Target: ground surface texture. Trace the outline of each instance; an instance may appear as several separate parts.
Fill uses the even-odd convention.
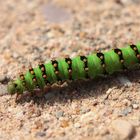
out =
[[[23,66],[25,64],[26,70],[31,63],[34,67],[40,60],[47,61],[54,57],[59,58],[68,55],[71,57],[81,54],[88,54],[97,50],[108,50],[114,47],[124,47],[127,43],[140,41],[140,12],[139,8],[140,4],[140,0],[78,0],[55,0],[51,1],[35,0],[1,0],[0,3],[1,6],[0,11],[0,69],[1,67],[0,79],[0,140],[33,140],[41,139],[44,140],[48,139],[53,140],[111,140],[125,140],[129,139],[140,140],[140,71],[138,70],[116,74],[107,78],[103,78],[89,81],[79,81],[66,85],[62,88],[53,90],[47,93],[42,97],[35,97],[25,96],[17,104],[15,101],[16,96],[11,96],[6,94],[5,88],[9,79],[17,75],[20,70],[24,71]]]

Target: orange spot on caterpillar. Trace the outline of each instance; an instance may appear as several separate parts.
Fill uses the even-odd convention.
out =
[[[68,70],[70,74],[72,71],[71,69]]]
[[[122,63],[125,61],[122,59],[119,61]]]
[[[67,61],[68,64],[71,64],[71,61]]]
[[[36,78],[33,78],[33,81],[36,82],[37,81]]]
[[[55,71],[55,74],[59,74],[59,71]]]
[[[47,74],[46,76],[44,73],[43,78],[47,78]]]
[[[20,76],[21,80],[24,80],[24,76]]]
[[[85,71],[88,71],[90,69],[86,68],[85,67]]]
[[[83,59],[84,62],[87,62],[87,59]]]
[[[118,51],[118,55],[121,55],[121,51]]]
[[[24,87],[26,84],[24,81],[23,83]]]
[[[45,69],[44,66],[43,68],[42,66],[41,71],[43,71],[44,73]]]
[[[103,69],[105,66],[105,64],[102,64]]]
[[[32,71],[30,71],[31,74],[35,74],[34,73],[33,69]]]
[[[140,59],[140,54],[137,54],[137,58]]]
[[[53,66],[56,67],[58,66],[57,63],[54,63]]]

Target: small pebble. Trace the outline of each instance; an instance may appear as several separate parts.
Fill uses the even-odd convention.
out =
[[[17,112],[16,114],[16,118],[22,118],[23,117],[25,112],[21,110],[22,111]]]
[[[99,103],[98,100],[94,100],[96,101],[93,101],[93,106],[99,105],[97,104]]]
[[[138,109],[139,107],[139,105],[137,104],[132,104],[133,109]]]
[[[81,115],[80,120],[81,122],[86,124],[92,122],[90,121],[95,121],[96,117],[96,114],[93,112],[88,112],[88,113]]]
[[[118,79],[122,85],[128,86],[128,87],[132,85],[131,81],[126,77],[122,76],[119,76]]]
[[[127,99],[125,99],[121,102],[126,106],[130,106],[131,105],[131,101]]]
[[[62,111],[58,111],[56,114],[56,118],[59,118],[63,116],[64,112]]]
[[[0,95],[3,95],[7,93],[7,86],[6,85],[0,84]]]
[[[119,113],[120,116],[126,116],[130,113],[132,112],[132,107],[128,107],[126,108]]]
[[[114,88],[109,88],[106,92],[106,94],[110,94]]]
[[[112,126],[116,133],[119,135],[120,139],[124,140],[132,138],[135,134],[135,127],[128,122],[129,121],[123,120],[117,119],[119,120],[115,120],[112,122]]]
[[[80,128],[81,127],[80,123],[75,123],[74,126],[76,128]]]
[[[79,112],[82,114],[84,114],[90,111],[90,109],[88,108],[84,108]]]
[[[3,83],[7,80],[7,79],[6,75],[0,73],[0,82]]]
[[[109,134],[109,130],[107,128],[103,128],[100,132],[101,135],[104,136],[108,134]]]
[[[62,120],[60,124],[61,127],[65,128],[69,126],[69,121],[67,120]]]
[[[46,136],[46,133],[44,132],[38,132],[34,135],[37,137],[42,137]]]
[[[16,58],[15,59],[19,57],[19,56],[15,51],[12,56],[14,57],[12,58]]]
[[[137,3],[138,5],[139,1],[140,0],[119,0],[124,4],[130,4]]]

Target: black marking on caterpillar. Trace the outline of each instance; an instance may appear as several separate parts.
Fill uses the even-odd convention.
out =
[[[106,64],[105,66],[105,61],[104,54],[100,52],[98,52],[97,55],[100,59],[101,60],[101,64],[104,70],[104,75],[107,75],[108,74],[105,68]]]
[[[41,63],[38,65],[40,69],[42,72],[42,76],[46,84],[46,85],[51,83],[47,80],[47,78],[46,69],[44,64],[42,63]]]
[[[24,86],[26,85],[25,80],[25,78],[22,72],[20,75],[20,79],[22,80],[23,87]]]
[[[136,55],[139,61],[140,64],[140,52],[139,54],[138,49],[136,45],[132,44],[129,46],[135,51],[135,55]]]
[[[89,78],[88,71],[88,66],[87,57],[85,56],[80,56],[80,58],[84,63],[84,68],[86,75],[84,76],[88,79]]]
[[[29,72],[33,75],[32,80],[36,86],[38,89],[39,87],[39,85],[38,85],[36,76],[33,68],[31,66],[29,69]]]
[[[58,81],[61,82],[62,80],[59,75],[58,62],[57,60],[51,60],[52,62],[52,64],[55,70],[54,71],[56,75]]]
[[[126,70],[127,70],[126,66],[124,64],[124,60],[123,55],[121,50],[117,48],[115,48],[114,51],[119,57],[119,59],[123,67],[124,72]]]
[[[65,61],[68,65],[69,78],[69,80],[72,80],[72,59],[68,57],[69,58],[65,58]]]

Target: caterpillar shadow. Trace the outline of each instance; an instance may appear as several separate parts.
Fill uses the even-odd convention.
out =
[[[140,70],[131,71],[133,70],[125,72],[118,73],[105,77],[100,77],[96,79],[90,80],[82,80],[74,81],[68,84],[68,86],[60,87],[58,87],[54,89],[53,88],[47,93],[46,93],[42,96],[41,97],[24,95],[16,102],[22,104],[25,102],[31,102],[29,101],[33,100],[33,102],[39,105],[44,106],[45,104],[52,105],[57,102],[64,104],[65,103],[70,102],[74,100],[79,100],[92,97],[96,98],[101,95],[106,94],[106,91],[110,88],[114,87],[114,86],[118,88],[124,87],[124,85],[120,83],[116,77],[122,76],[126,76],[132,83],[137,82],[139,83],[140,75]]]

